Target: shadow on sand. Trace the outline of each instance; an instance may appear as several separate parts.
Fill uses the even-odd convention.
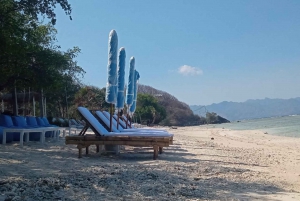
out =
[[[49,143],[46,145],[41,145],[35,144],[22,148],[12,145],[0,146],[0,167],[1,165],[0,178],[2,182],[11,177],[23,178],[12,182],[16,184],[24,179],[34,180],[42,178],[61,177],[65,184],[71,183],[80,195],[87,187],[93,195],[98,194],[102,196],[101,198],[109,200],[118,197],[122,197],[132,199],[139,195],[142,200],[186,200],[196,199],[233,200],[231,199],[251,200],[254,198],[252,194],[261,195],[286,193],[284,190],[269,183],[249,182],[238,179],[227,179],[225,175],[236,174],[243,174],[251,171],[249,169],[226,167],[226,162],[215,160],[201,160],[194,158],[195,154],[190,153],[179,145],[175,145],[165,149],[165,152],[159,156],[157,161],[152,160],[152,149],[134,148],[128,151],[123,151],[118,155],[100,155],[91,150],[91,154],[80,159],[77,158],[77,149],[73,147],[67,147],[61,143],[60,145]],[[77,178],[78,176],[86,182],[84,186],[76,185],[69,177]],[[63,189],[61,191],[67,194],[67,190]],[[260,198],[260,200],[268,200],[266,199]],[[88,194],[86,198],[90,199]]]

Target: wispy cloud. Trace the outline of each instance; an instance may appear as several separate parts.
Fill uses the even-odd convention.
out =
[[[178,73],[186,76],[193,75],[202,75],[203,73],[203,71],[199,68],[186,65],[184,65],[178,68]]]

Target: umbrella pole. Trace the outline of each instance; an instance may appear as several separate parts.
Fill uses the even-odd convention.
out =
[[[127,112],[127,117],[126,126],[126,130],[128,127],[128,122],[129,116]]]
[[[117,124],[117,130],[119,127],[119,119],[120,113],[118,109],[118,113]]]
[[[129,125],[131,129],[132,118],[130,118],[130,125]],[[133,115],[132,116],[133,118]]]
[[[113,110],[113,105],[111,102],[110,107],[110,132],[112,132],[112,124]]]

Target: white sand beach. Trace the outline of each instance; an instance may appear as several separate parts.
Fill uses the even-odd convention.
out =
[[[198,127],[180,127],[168,130],[174,134],[174,145],[165,149],[163,154],[159,155],[158,160],[152,160],[152,148],[142,148],[124,147],[119,155],[114,155],[102,153],[98,153],[91,147],[89,155],[79,159],[76,146],[65,145],[62,137],[59,142],[49,141],[42,145],[38,142],[25,143],[23,148],[17,143],[0,145],[0,200],[133,200],[264,200],[268,201],[275,200],[300,200],[300,139],[267,135],[259,131],[238,131],[223,129],[215,129],[196,126]]]

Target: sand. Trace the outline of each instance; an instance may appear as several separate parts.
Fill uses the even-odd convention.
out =
[[[76,146],[65,145],[63,136],[58,143],[49,139],[43,146],[37,142],[30,142],[21,147],[16,143],[5,145],[0,145],[0,200],[77,200],[267,200],[300,200],[300,139],[276,136],[272,136],[259,131],[238,131],[223,129],[206,128],[205,126],[195,127],[180,127],[168,130],[174,134],[174,145],[166,148],[163,154],[159,156],[158,160],[152,160],[152,150],[148,148],[123,147],[119,156],[105,153],[97,153],[91,148],[89,155],[78,160]]]

